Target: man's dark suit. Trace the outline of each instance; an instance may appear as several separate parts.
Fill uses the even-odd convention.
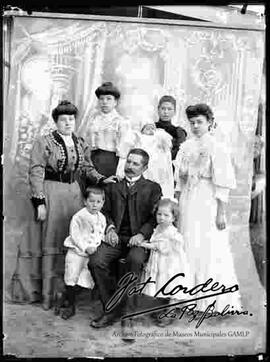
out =
[[[145,178],[141,177],[132,187],[128,188],[126,180],[113,184],[108,184],[105,189],[106,199],[103,210],[102,210],[107,220],[107,226],[113,225],[119,237],[119,242],[117,246],[113,247],[103,242],[95,254],[90,255],[89,264],[89,268],[99,291],[102,302],[104,307],[116,289],[116,281],[113,272],[113,263],[120,258],[125,257],[127,261],[127,271],[132,271],[139,276],[141,272],[143,264],[148,259],[148,253],[141,247],[128,247],[127,243],[131,237],[139,233],[143,234],[145,239],[149,239],[153,231],[155,224],[155,218],[153,212],[156,205],[162,194],[160,185]],[[123,220],[126,206],[128,206],[129,224],[129,234],[121,235],[121,224]]]

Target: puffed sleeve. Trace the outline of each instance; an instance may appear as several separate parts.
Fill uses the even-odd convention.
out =
[[[116,143],[116,154],[121,158],[125,158],[127,154],[128,150],[127,145],[127,136],[129,133],[131,129],[129,120],[122,117],[120,117],[119,120],[117,136]]]
[[[175,169],[174,173],[175,183],[175,191],[182,191],[184,185],[185,185],[188,172],[188,158],[185,150],[183,146],[182,144],[177,154],[176,158],[173,162]]]
[[[31,155],[30,162],[29,177],[31,192],[31,199],[34,207],[36,208],[40,205],[45,203],[44,185],[45,167],[47,163],[49,151],[47,146],[45,137],[39,137],[34,143]]]
[[[212,156],[212,179],[215,186],[215,197],[220,200],[224,202],[228,202],[229,192],[230,190],[235,188],[236,184],[235,175],[231,160],[230,154],[226,148],[225,144],[214,144]]]
[[[84,158],[82,167],[80,171],[83,176],[92,184],[97,184],[102,183],[102,181],[106,178],[105,176],[100,174],[95,168],[92,162],[91,157],[91,150],[89,145],[80,137],[80,142],[82,149],[83,154],[83,158]]]

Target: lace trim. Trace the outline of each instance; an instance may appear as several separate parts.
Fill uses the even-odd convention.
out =
[[[34,192],[31,196],[31,198],[41,199],[45,199],[45,195],[41,192],[38,194],[34,194]]]

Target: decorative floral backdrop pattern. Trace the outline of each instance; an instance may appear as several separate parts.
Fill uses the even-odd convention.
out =
[[[60,99],[69,99],[77,105],[80,111],[78,122],[78,132],[83,135],[85,124],[96,106],[94,91],[101,81],[112,81],[120,88],[122,95],[119,110],[124,116],[128,117],[134,128],[138,128],[143,119],[156,119],[156,108],[159,97],[165,94],[171,94],[177,98],[177,112],[174,122],[188,129],[184,113],[185,107],[196,102],[206,102],[213,108],[218,126],[215,135],[227,143],[232,155],[237,177],[237,188],[234,192],[231,200],[232,220],[234,224],[247,224],[250,205],[249,197],[251,188],[252,170],[252,148],[256,125],[264,52],[264,34],[260,31],[234,30],[171,25],[88,20],[15,17],[13,21],[12,34],[10,41],[11,63],[9,82],[6,88],[6,94],[4,135],[6,215],[20,222],[25,217],[25,206],[29,209],[28,192],[28,162],[34,138],[54,127],[50,114],[52,109]]]

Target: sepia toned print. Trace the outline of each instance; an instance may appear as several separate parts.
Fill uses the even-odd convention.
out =
[[[3,316],[4,354],[19,357],[171,357],[203,355],[243,355],[264,353],[266,348],[266,299],[264,265],[265,255],[264,154],[265,150],[264,31],[256,29],[219,26],[205,23],[153,21],[145,19],[94,18],[90,16],[45,14],[4,16],[4,40],[5,60],[10,66],[5,68],[3,145],[4,161],[4,297]],[[172,124],[183,130],[183,138],[172,163],[175,179],[175,194],[169,197],[178,204],[179,179],[176,175],[183,173],[185,152],[192,154],[198,151],[205,164],[203,177],[209,178],[212,146],[226,154],[226,162],[216,158],[215,170],[219,185],[227,187],[225,237],[217,231],[215,239],[208,240],[207,229],[203,240],[195,232],[202,227],[213,206],[212,192],[209,185],[197,195],[199,201],[191,204],[187,194],[181,196],[177,210],[191,216],[187,222],[198,223],[190,240],[180,225],[171,226],[164,245],[159,248],[166,252],[171,240],[179,242],[175,252],[184,253],[178,269],[170,259],[160,259],[163,268],[167,268],[163,280],[159,274],[157,253],[150,256],[151,265],[144,263],[143,278],[126,269],[126,257],[117,261],[118,284],[110,300],[102,304],[96,283],[93,289],[75,287],[76,297],[76,314],[66,319],[56,314],[50,303],[44,309],[44,288],[55,271],[60,275],[64,268],[64,250],[56,249],[49,239],[43,244],[41,223],[37,223],[29,174],[30,161],[36,151],[36,158],[41,161],[43,155],[36,150],[36,140],[50,140],[39,149],[60,155],[62,142],[56,134],[57,126],[50,114],[61,101],[68,100],[78,108],[74,132],[78,149],[79,169],[83,169],[83,157],[87,158],[97,183],[104,181],[105,175],[93,172],[86,138],[91,136],[91,119],[105,119],[109,126],[113,116],[104,116],[99,108],[100,104],[95,92],[104,82],[111,82],[121,93],[113,111],[125,127],[121,136],[126,143],[119,153],[122,176],[128,152],[135,144],[132,140],[141,135],[142,125],[160,122],[159,100],[166,94],[177,100],[171,115]],[[186,114],[187,107],[196,104],[206,104],[212,109],[214,117],[212,126],[199,150],[192,136],[192,127]],[[55,215],[54,230],[65,241],[72,216],[83,206],[78,184],[63,183],[65,191],[61,186],[47,190],[58,208],[63,193],[70,195],[69,186],[76,197],[75,201],[69,200],[74,210],[68,214],[64,230]],[[123,313],[105,328],[94,328],[91,323],[105,308],[107,312],[127,299],[135,297],[138,302],[135,310]],[[159,227],[147,238],[145,248],[149,254],[158,252],[151,249],[149,241],[159,237]],[[120,317],[127,321],[132,317],[134,328],[122,329]],[[170,156],[167,144],[173,137],[158,129],[166,139],[166,154]],[[218,271],[212,261],[212,256],[218,254],[220,259]],[[108,145],[96,132],[95,142]],[[163,165],[154,160],[157,170],[164,171]],[[146,182],[142,201],[151,187]],[[195,166],[192,188],[198,181]],[[148,292],[157,280],[158,290]],[[120,177],[112,180],[121,187]],[[60,280],[54,290],[63,288]],[[57,159],[53,159],[54,166],[58,167]],[[207,251],[201,258],[199,252]]]

